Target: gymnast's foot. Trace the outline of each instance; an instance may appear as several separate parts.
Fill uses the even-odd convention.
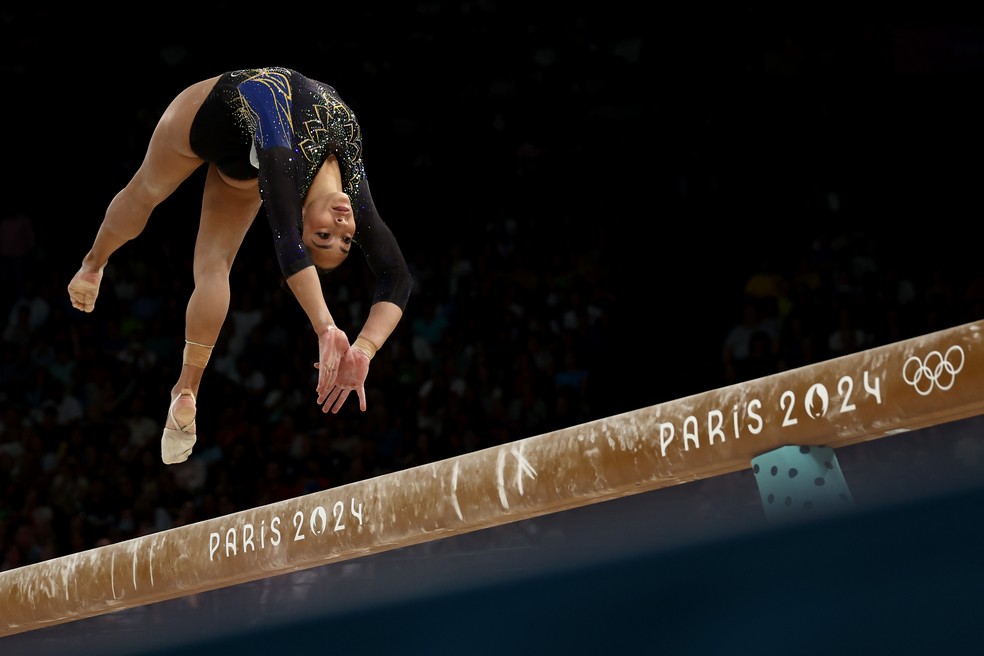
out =
[[[77,309],[88,313],[93,311],[102,277],[102,269],[95,271],[85,271],[81,269],[75,275],[68,286],[68,290],[72,306]]]
[[[166,464],[174,464],[186,461],[190,455],[197,438],[195,421],[196,411],[196,399],[191,389],[183,388],[177,396],[171,402],[161,442],[162,461]]]
[[[193,434],[196,430],[194,425],[196,414],[196,399],[191,389],[187,388],[182,388],[178,396],[173,399],[169,411],[169,427],[184,432]]]

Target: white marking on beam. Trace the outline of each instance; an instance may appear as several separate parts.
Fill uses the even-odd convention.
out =
[[[460,469],[460,460],[455,460],[452,473],[451,492],[451,502],[455,512],[459,520],[463,520],[463,516],[459,504],[456,494],[457,488],[458,476]]]

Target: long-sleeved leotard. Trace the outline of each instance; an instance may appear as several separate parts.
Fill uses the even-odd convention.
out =
[[[213,163],[227,176],[238,179],[258,178],[260,193],[273,235],[279,265],[286,278],[313,263],[302,242],[302,208],[305,196],[321,165],[329,155],[336,155],[341,168],[343,190],[352,201],[356,229],[355,238],[377,280],[373,302],[389,301],[405,309],[413,283],[406,261],[392,233],[375,208],[363,166],[361,129],[355,115],[332,87],[285,68],[261,68],[228,72],[222,75],[194,118],[190,136],[192,149],[207,162]]]

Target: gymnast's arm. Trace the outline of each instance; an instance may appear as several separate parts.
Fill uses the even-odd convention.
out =
[[[319,336],[335,328],[335,324],[325,301],[320,278],[315,267],[311,265],[299,271],[286,279],[287,284],[296,299],[311,323],[315,331]]]
[[[370,358],[388,339],[401,320],[413,286],[412,276],[397,240],[391,230],[378,214],[370,192],[367,180],[363,178],[355,194],[354,205],[363,209],[358,221],[356,239],[376,280],[376,285],[372,303],[368,317],[353,346],[368,348]]]
[[[370,362],[376,352],[390,336],[402,318],[413,284],[411,275],[400,248],[392,232],[379,216],[370,195],[367,182],[363,179],[353,199],[353,206],[362,210],[357,219],[356,242],[361,248],[376,279],[376,288],[368,317],[362,329],[341,363],[336,383],[326,395],[319,394],[318,403],[323,406],[323,412],[338,413],[351,391],[356,390],[362,412],[367,409],[364,384],[367,376]]]
[[[274,147],[257,151],[260,167],[260,193],[274,239],[274,244],[279,264],[288,286],[310,322],[318,337],[319,345],[319,372],[317,390],[319,395],[327,393],[334,383],[339,362],[350,346],[345,332],[337,329],[326,302],[318,273],[311,258],[304,247],[301,235],[301,202],[297,181],[285,176],[274,177],[270,172],[288,170],[292,152],[287,148]]]

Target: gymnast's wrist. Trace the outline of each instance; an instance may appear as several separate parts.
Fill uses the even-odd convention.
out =
[[[352,348],[356,349],[362,352],[371,360],[379,349],[374,343],[367,339],[359,336],[352,345]]]
[[[321,336],[325,336],[334,330],[337,330],[337,326],[331,323],[320,326],[316,331],[320,338]]]
[[[108,262],[106,259],[98,260],[94,254],[90,252],[83,257],[82,263],[82,267],[88,271],[102,273]]]

